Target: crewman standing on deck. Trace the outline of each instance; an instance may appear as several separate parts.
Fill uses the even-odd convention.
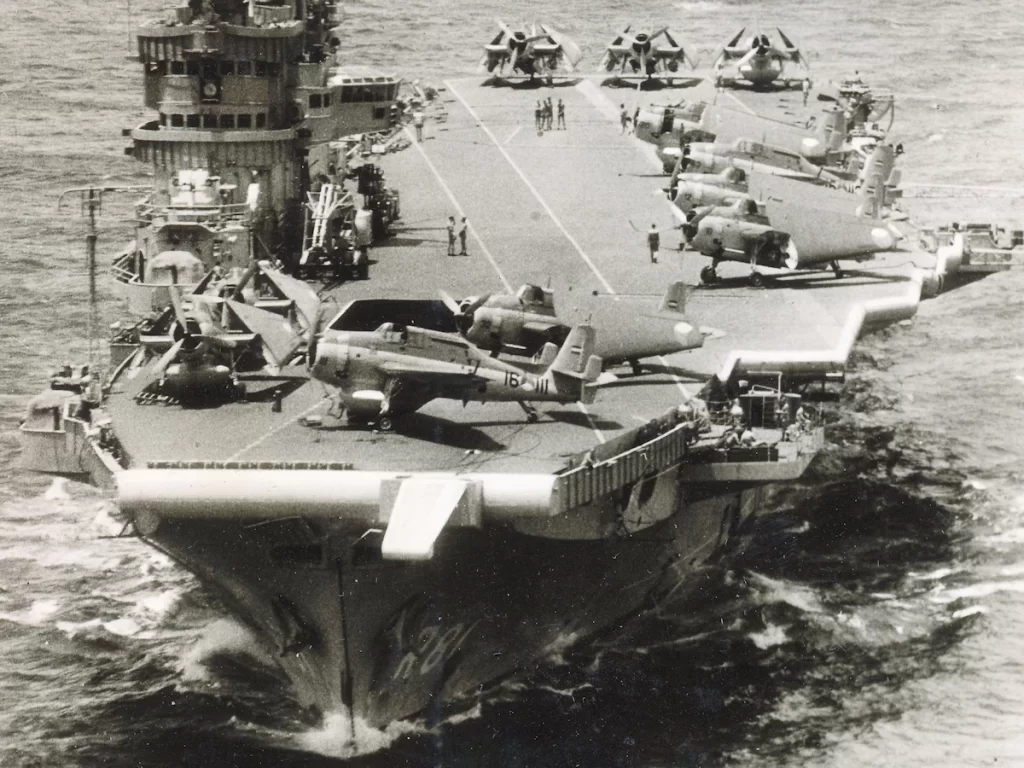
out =
[[[455,256],[456,222],[454,216],[449,216],[447,223],[448,246],[447,255],[450,256]]]
[[[559,98],[557,106],[557,129],[566,129],[565,114],[565,106],[561,98],[560,100]]]
[[[413,122],[415,129],[417,142],[422,142],[423,138],[423,129],[425,121],[425,115],[421,110],[417,109],[413,114]]]
[[[620,135],[625,133],[630,124],[630,117],[628,111],[624,104],[620,104],[620,121],[621,125],[620,130]]]
[[[809,78],[804,78],[802,86],[803,106],[807,106],[811,83]]]
[[[467,248],[467,228],[468,226],[467,219],[464,215],[461,219],[461,223],[458,229],[458,235],[460,243],[460,251],[459,255],[468,255]]]
[[[652,224],[647,236],[647,242],[650,256],[650,260],[653,264],[658,262],[658,255],[660,247],[660,234],[656,224]]]
[[[535,107],[535,126],[538,131],[542,130],[543,124],[542,125],[543,111],[541,101],[538,100]]]

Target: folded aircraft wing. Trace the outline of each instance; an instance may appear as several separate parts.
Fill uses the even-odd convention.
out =
[[[238,320],[253,333],[259,336],[269,357],[276,366],[284,365],[302,343],[302,339],[294,330],[289,322],[281,316],[237,301],[227,300],[227,305]]]

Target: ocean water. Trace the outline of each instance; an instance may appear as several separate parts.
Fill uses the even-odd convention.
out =
[[[915,319],[862,342],[823,456],[799,484],[776,490],[772,508],[722,561],[703,571],[699,589],[605,637],[552,659],[529,679],[506,685],[472,711],[431,729],[412,722],[359,734],[365,752],[352,755],[339,720],[310,724],[291,700],[286,685],[243,628],[229,621],[190,576],[155,551],[124,538],[108,497],[88,487],[13,471],[18,419],[56,361],[85,359],[86,291],[82,222],[75,201],[58,211],[60,191],[98,181],[145,184],[145,172],[124,156],[120,130],[145,120],[138,63],[127,60],[130,23],[163,12],[163,0],[7,3],[0,59],[0,657],[0,766],[315,766],[329,765],[562,766],[965,766],[1024,764],[1024,273],[996,275],[926,304]],[[969,5],[948,2],[650,2],[633,15],[616,3],[587,0],[557,6],[476,2],[349,3],[342,37],[346,57],[428,82],[472,71],[495,22],[546,21],[575,38],[593,66],[609,39],[628,22],[671,26],[706,66],[716,45],[745,25],[779,26],[803,47],[818,80],[859,71],[866,80],[897,92],[895,138],[908,148],[903,178],[909,183],[1022,186],[1024,95],[1011,80],[1024,53],[1019,7],[1008,0]],[[911,210],[923,221],[1023,219],[1019,196],[1001,199],[912,201]],[[130,200],[109,199],[102,218],[101,243],[109,252],[129,235]],[[101,280],[103,323],[117,316]]]

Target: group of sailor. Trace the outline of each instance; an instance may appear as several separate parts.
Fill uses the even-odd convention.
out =
[[[552,130],[556,109],[552,102],[551,96],[545,99],[537,101],[535,109],[535,126],[538,131],[548,130]],[[557,104],[557,130],[566,129],[565,112],[565,106],[561,98]]]

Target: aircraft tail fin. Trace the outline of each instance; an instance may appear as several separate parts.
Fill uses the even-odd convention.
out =
[[[592,326],[580,325],[574,327],[559,350],[552,364],[548,367],[546,375],[550,377],[558,393],[585,403],[593,400],[593,389],[586,386],[595,382],[601,373],[603,361],[600,356],[593,354],[596,343],[596,332]]]
[[[846,119],[842,110],[833,110],[825,114],[819,125],[816,133],[821,146],[827,153],[840,151],[846,138]]]
[[[686,284],[682,281],[676,281],[669,285],[660,305],[660,311],[668,313],[684,314],[688,292]]]

